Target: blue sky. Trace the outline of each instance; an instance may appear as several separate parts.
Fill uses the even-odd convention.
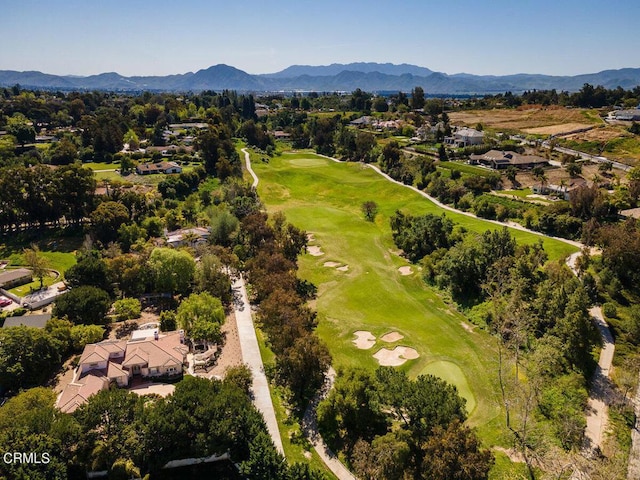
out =
[[[252,73],[272,73],[293,64],[317,65],[363,61],[409,63],[448,73],[496,74],[535,73],[570,75],[624,67],[640,67],[640,0],[440,0],[383,1],[375,0],[218,1],[194,0],[175,1],[159,0],[82,0],[18,1],[0,0],[0,70],[39,70],[47,73],[85,75],[114,71],[124,75],[162,75],[195,71],[222,62]]]

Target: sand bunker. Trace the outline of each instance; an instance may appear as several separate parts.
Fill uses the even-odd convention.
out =
[[[408,360],[418,358],[419,356],[418,352],[413,348],[401,346],[397,346],[392,350],[383,348],[374,354],[373,357],[376,358],[381,366],[400,366]]]
[[[320,256],[324,255],[324,252],[322,252],[320,247],[318,246],[308,246],[307,248],[310,255],[315,256]]]
[[[308,242],[312,242],[315,241],[315,237],[313,233],[307,233],[307,240]]]
[[[372,348],[375,343],[375,337],[371,332],[367,331],[357,331],[353,333],[357,338],[351,342],[358,348],[364,350]]]
[[[399,271],[401,275],[405,276],[410,275],[412,274],[412,270],[410,266],[402,266],[404,267],[399,267],[398,271]]]
[[[348,271],[349,267],[348,265],[343,265],[345,266],[338,267],[337,270],[345,272]]]
[[[404,337],[403,335],[397,332],[390,332],[381,337],[381,341],[382,340],[389,343],[397,341],[403,339]]]
[[[323,266],[326,267],[332,268],[337,267],[342,264],[339,264],[341,263],[330,261],[326,261],[328,262],[324,262]]]

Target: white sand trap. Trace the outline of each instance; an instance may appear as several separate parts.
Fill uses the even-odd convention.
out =
[[[412,270],[410,266],[402,266],[404,267],[399,267],[398,270],[399,271],[401,275],[405,276],[410,275],[413,273]]]
[[[473,332],[473,329],[467,322],[463,321],[462,320],[461,325],[462,327],[469,332]]]
[[[307,233],[307,240],[308,242],[312,242],[315,241],[315,237],[313,233]]]
[[[355,331],[354,334],[357,338],[351,342],[358,348],[364,350],[372,348],[375,343],[375,337],[371,332],[367,331]]]
[[[397,332],[390,332],[381,337],[381,341],[382,340],[389,343],[397,341],[403,339],[404,337],[403,335]]]
[[[413,348],[401,346],[397,346],[392,350],[385,348],[381,349],[372,356],[378,360],[378,361],[381,366],[399,366],[403,364],[408,360],[418,358],[419,356],[418,352]]]
[[[339,267],[337,266],[342,265],[340,263],[331,261],[326,261],[328,262],[324,262],[323,266],[325,267],[332,268]]]
[[[307,248],[310,255],[315,256],[320,256],[324,255],[324,252],[322,252],[320,247],[318,246],[308,246]]]
[[[337,270],[344,272],[348,271],[349,270],[349,266],[348,265],[344,265],[342,266],[337,268]]]

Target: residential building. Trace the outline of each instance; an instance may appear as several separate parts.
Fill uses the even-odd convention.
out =
[[[57,405],[64,413],[70,413],[86,402],[89,397],[114,384],[120,387],[127,387],[134,378],[151,379],[155,377],[173,377],[182,375],[183,367],[186,363],[188,348],[184,342],[184,335],[182,331],[160,333],[156,330],[153,335],[129,340],[109,340],[85,346],[74,375],[74,379],[58,397]]]
[[[445,143],[460,148],[475,145],[480,145],[484,143],[484,133],[475,129],[466,127],[460,127],[452,135],[444,138]]]
[[[571,197],[572,193],[581,188],[587,186],[587,181],[580,177],[578,178],[572,179],[564,185],[546,184],[534,184],[532,187],[532,192],[536,194],[549,195],[554,195],[568,201]]]
[[[175,162],[171,162],[163,161],[164,162],[151,163],[147,163],[141,164],[136,166],[136,173],[139,175],[155,174],[162,173],[167,174],[182,173],[182,167]]]
[[[172,247],[178,247],[186,245],[192,246],[207,242],[210,235],[210,231],[208,228],[200,227],[194,227],[190,228],[186,228],[170,232],[165,232],[167,244]]]
[[[4,289],[8,289],[29,283],[33,280],[33,275],[31,270],[23,268],[14,269],[2,270],[0,273],[0,288]]]
[[[481,155],[473,154],[469,156],[469,164],[481,164],[497,170],[505,169],[511,166],[521,169],[531,169],[537,166],[548,166],[548,159],[533,155],[523,155],[513,152],[508,152],[495,150],[491,150]]]
[[[608,117],[609,119],[623,121],[640,121],[640,107],[635,109],[619,110],[609,112]]]

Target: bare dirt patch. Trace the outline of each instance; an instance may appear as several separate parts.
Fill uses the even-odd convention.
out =
[[[357,338],[351,342],[358,348],[365,350],[372,348],[375,343],[375,336],[371,332],[367,331],[355,331],[354,334]]]
[[[224,344],[221,349],[221,353],[213,367],[206,372],[198,369],[197,373],[203,372],[207,378],[218,377],[223,378],[228,368],[234,367],[242,365],[242,355],[235,315],[232,313],[227,317],[225,322],[221,329],[225,339]]]
[[[565,124],[553,125],[524,129],[523,132],[530,134],[555,135],[566,133],[573,132],[577,130],[592,127],[594,126],[586,123],[563,123]]]
[[[382,340],[389,343],[395,342],[404,338],[405,337],[401,334],[397,332],[390,332],[381,337],[381,341]]]
[[[337,268],[337,270],[344,272],[348,271],[349,269],[349,265],[344,265],[342,266]]]
[[[448,113],[451,122],[456,125],[464,125],[474,127],[477,123],[482,123],[484,127],[499,129],[522,130],[535,128],[550,127],[557,125],[578,124],[590,125],[597,122],[590,123],[581,109],[568,109],[556,106],[545,107],[538,105],[529,105],[516,109],[506,109],[476,110]]]
[[[414,349],[410,347],[398,346],[392,350],[385,348],[381,349],[372,356],[377,360],[381,366],[399,366],[403,364],[408,360],[419,358],[418,352]]]
[[[326,267],[330,268],[334,268],[339,266],[342,265],[338,262],[328,261],[326,262],[324,262],[323,266]]]
[[[404,267],[399,267],[398,270],[402,276],[407,276],[412,274],[413,272],[411,267],[409,266],[402,266]]]
[[[315,256],[320,256],[324,255],[324,253],[319,246],[308,246],[307,249],[310,255]]]

